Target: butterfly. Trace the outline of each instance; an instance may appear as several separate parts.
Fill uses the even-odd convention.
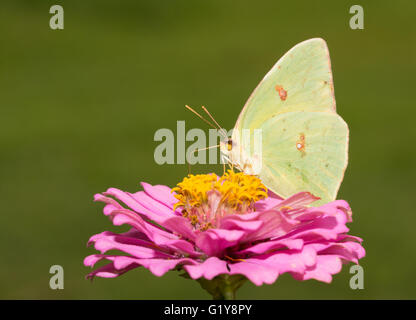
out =
[[[221,152],[228,163],[249,174],[257,175],[266,187],[278,195],[285,198],[302,191],[308,191],[321,199],[314,204],[321,204],[335,200],[348,162],[348,150],[349,132],[347,124],[336,112],[336,105],[329,53],[326,42],[320,38],[313,38],[300,43],[293,47],[276,63],[259,84],[249,98],[242,110],[232,131],[231,139],[219,143]],[[261,133],[260,138],[261,150],[256,153],[255,139],[241,139],[247,131],[252,135],[257,131]]]

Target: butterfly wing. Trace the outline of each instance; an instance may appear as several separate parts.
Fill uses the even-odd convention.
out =
[[[280,196],[287,197],[298,191],[309,191],[322,198],[321,203],[335,200],[347,163],[348,135],[348,128],[344,121],[336,113],[336,109],[330,60],[326,43],[323,39],[315,38],[300,43],[287,52],[273,67],[260,83],[248,100],[239,116],[234,130],[241,134],[243,129],[262,129],[263,150],[261,171],[259,175],[265,185]],[[247,146],[240,144],[239,153],[247,153]],[[302,149],[302,134],[304,138],[304,146]],[[245,166],[241,163],[236,163],[241,168]]]
[[[261,124],[269,118],[275,115],[287,112],[296,111],[308,111],[335,112],[336,108],[332,75],[328,49],[325,41],[319,38],[315,38],[304,41],[298,44],[291,49],[273,66],[250,96],[238,118],[235,128],[259,128]]]
[[[267,187],[282,197],[288,197],[298,192],[308,191],[322,199],[315,204],[325,203],[335,199],[348,162],[348,127],[341,117],[334,113],[297,111],[279,115],[264,122],[262,126],[263,138],[262,165],[259,177]]]

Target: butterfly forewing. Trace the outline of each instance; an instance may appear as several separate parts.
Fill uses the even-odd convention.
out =
[[[329,55],[326,43],[323,39],[315,38],[303,42],[297,45],[287,52],[273,67],[260,83],[249,98],[240,115],[237,121],[236,127],[240,128],[257,128],[266,120],[272,116],[282,113],[294,111],[312,111],[335,112],[335,103],[332,76]]]

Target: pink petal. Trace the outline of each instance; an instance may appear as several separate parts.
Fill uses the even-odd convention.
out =
[[[308,192],[300,192],[284,200],[277,205],[274,209],[279,210],[284,207],[290,207],[292,211],[292,209],[296,209],[304,207],[309,204],[315,201],[321,199],[318,197],[316,197],[312,194]]]
[[[203,277],[206,279],[210,280],[220,274],[227,274],[228,272],[225,261],[221,260],[216,257],[211,257],[199,264],[189,265],[185,265],[184,268],[188,273],[192,279],[197,279]]]
[[[236,245],[245,234],[243,231],[235,230],[211,229],[201,233],[197,236],[195,244],[205,253],[209,256],[221,256],[225,249]]]
[[[108,278],[114,278],[119,276],[133,269],[138,267],[138,265],[131,264],[130,266],[125,268],[126,269],[119,270],[115,268],[113,263],[109,263],[109,264],[103,266],[93,271],[87,275],[87,279],[92,279],[97,276],[99,277]]]
[[[273,240],[259,243],[242,250],[236,252],[234,253],[238,255],[255,254],[264,254],[264,253],[281,249],[288,249],[301,250],[303,246],[303,239],[281,239],[279,240]]]
[[[350,230],[346,227],[347,217],[343,211],[339,210],[335,211],[333,210],[328,213],[323,214],[319,217],[300,226],[292,233],[290,235],[291,238],[301,238],[305,240],[312,241],[316,241],[320,239],[331,240],[337,239],[340,234],[348,232]],[[322,211],[323,207],[309,209],[312,210]]]
[[[313,247],[317,251],[319,255],[330,255],[328,254],[336,255],[346,261],[351,261],[358,264],[358,260],[365,256],[365,249],[358,242],[352,242],[336,242],[318,243],[314,243],[307,245]]]
[[[165,228],[173,232],[175,232],[181,236],[187,239],[194,241],[196,237],[195,233],[193,232],[193,228],[189,220],[183,217],[175,216],[166,220],[163,225]]]
[[[148,260],[141,259],[141,260],[137,262],[144,267],[148,269],[156,276],[162,276],[167,272],[175,268],[180,265],[191,265],[196,264],[198,263],[194,260],[189,258],[182,258],[180,259],[173,259],[169,260],[159,259],[146,259]]]
[[[141,184],[145,192],[155,200],[165,205],[170,209],[173,210],[174,204],[178,201],[174,196],[169,187],[162,185],[155,185],[153,186],[145,182],[141,182]]]
[[[275,207],[283,201],[283,199],[275,194],[271,191],[269,189],[268,193],[268,197],[264,199],[260,200],[255,203],[255,207],[256,211],[264,211],[269,210]]]
[[[245,231],[249,233],[251,233],[260,229],[263,225],[263,221],[259,220],[248,220],[250,221],[240,219],[238,215],[228,215],[221,219],[219,223],[218,228],[229,230],[240,230]]]
[[[267,284],[271,284],[275,282],[279,275],[278,270],[271,265],[267,263],[262,260],[254,258],[250,258],[245,260],[244,262],[240,262],[229,265],[230,270],[228,273],[232,275],[240,274],[246,277],[253,283],[258,286],[259,286],[265,283]]]
[[[150,271],[156,276],[161,276],[179,265],[192,264],[196,264],[197,262],[189,258],[173,259],[140,259],[128,256],[102,255],[93,255],[85,258],[83,263],[87,266],[92,266],[99,261],[104,259],[112,261],[112,263],[106,265],[94,271],[87,276],[92,279],[94,276],[107,277],[116,277],[130,270],[139,266],[143,266]]]
[[[161,224],[164,220],[173,216],[175,216],[173,209],[153,198],[144,191],[139,191],[133,194],[128,194],[139,204],[151,212],[155,215],[156,214],[158,220],[151,219]]]
[[[314,279],[328,283],[332,282],[332,275],[340,272],[342,267],[341,259],[339,257],[332,255],[319,255],[316,259],[317,261],[315,266],[308,268],[303,274],[299,274],[295,273],[293,275],[295,279],[302,280]]]
[[[176,236],[153,226],[154,225],[149,224],[133,212],[126,209],[113,212],[114,217],[113,222],[117,225],[128,224],[134,227],[126,233],[120,235],[130,236],[130,235],[143,240],[150,240],[154,243],[153,245],[159,246],[183,254],[194,256],[199,256],[202,254],[194,250],[193,244],[187,241],[180,239]],[[95,240],[104,236],[111,236],[118,235],[110,232],[105,232],[92,236],[89,241],[89,244],[95,241]],[[140,243],[144,246],[144,241]]]
[[[302,273],[310,266],[314,265],[316,261],[316,253],[312,248],[308,248],[300,251],[294,251],[288,250],[280,251],[264,256],[260,256],[246,259],[242,262],[235,263],[228,266],[230,270],[229,274],[242,274],[248,278],[252,282],[256,285],[261,285],[264,283],[270,284],[276,281],[277,277],[281,274],[288,272],[298,273]]]
[[[167,253],[157,249],[155,245],[146,241],[138,239],[130,238],[121,236],[107,235],[108,236],[101,237],[94,240],[94,248],[102,253],[112,250],[119,250],[138,258],[162,258],[173,257]]]
[[[174,239],[178,237],[161,229],[151,224],[144,220],[137,214],[131,211],[126,209],[121,210],[114,210],[111,214],[113,224],[117,226],[119,225],[128,224],[146,235],[149,239],[153,241],[157,244],[164,239]]]
[[[134,194],[134,195],[120,190],[115,188],[109,188],[103,195],[109,195],[114,197],[121,201],[126,205],[136,212],[143,215],[149,219],[154,221],[159,224],[163,224],[166,219],[172,216],[174,216],[173,212],[167,212],[170,210],[165,206],[164,206],[149,196],[147,196],[142,190]]]
[[[257,230],[247,235],[244,239],[245,242],[260,240],[269,238],[273,238],[282,236],[294,229],[298,222],[289,218],[284,214],[279,211],[271,210],[269,211],[260,212],[257,217],[257,220],[263,222],[263,226]]]

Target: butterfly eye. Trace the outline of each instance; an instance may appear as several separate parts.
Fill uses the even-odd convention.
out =
[[[231,139],[230,138],[227,142],[227,150],[229,151],[233,150],[232,149],[233,144]]]

